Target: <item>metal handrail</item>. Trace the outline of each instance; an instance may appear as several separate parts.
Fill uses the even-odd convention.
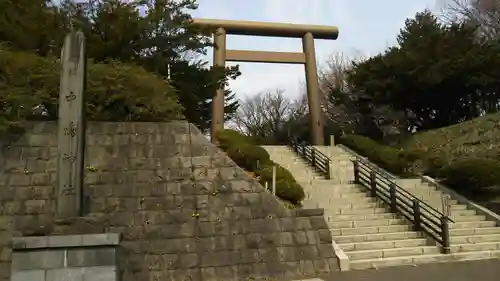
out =
[[[331,162],[330,158],[314,147],[309,145],[304,142],[300,142],[294,139],[290,139],[290,145],[293,151],[305,160],[314,168],[319,172],[327,179],[331,178],[330,172],[330,168]]]
[[[449,222],[454,222],[449,217],[413,195],[395,183],[395,178],[383,173],[362,159],[357,157],[353,162],[354,168],[354,182],[363,186],[369,190],[371,196],[380,199],[390,206],[391,212],[400,214],[413,223],[415,231],[424,231],[442,246],[443,253],[450,254],[450,245]]]

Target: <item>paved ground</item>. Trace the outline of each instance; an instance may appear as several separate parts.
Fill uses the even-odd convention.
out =
[[[340,272],[326,277],[322,277],[318,280],[331,281],[442,281],[446,280],[455,281],[500,281],[500,258],[494,260],[472,261],[463,262],[443,263],[427,264],[415,266],[393,267],[389,267],[376,270],[371,269],[367,270]]]

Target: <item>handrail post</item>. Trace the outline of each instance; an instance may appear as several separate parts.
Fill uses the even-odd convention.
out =
[[[376,186],[376,172],[372,170],[370,172],[370,193],[372,197],[376,197],[377,193]]]
[[[395,213],[396,211],[397,213],[397,199],[396,188],[396,184],[393,182],[391,182],[390,187],[390,194],[391,208],[391,212]]]
[[[353,161],[354,175],[354,182],[355,184],[359,184],[360,183],[359,172],[359,163],[357,159]]]
[[[412,203],[414,220],[414,230],[417,231],[421,230],[421,219],[420,206],[420,202],[419,200],[415,198]]]
[[[313,147],[311,150],[311,158],[312,166],[315,167],[316,167],[316,159],[315,150]]]
[[[442,250],[444,254],[449,254],[451,253],[450,244],[449,225],[449,221],[448,216],[444,215],[442,216],[441,217],[441,226]]]
[[[327,180],[331,179],[330,170],[330,160],[328,159],[326,159],[326,163],[325,167],[326,165],[325,177]]]

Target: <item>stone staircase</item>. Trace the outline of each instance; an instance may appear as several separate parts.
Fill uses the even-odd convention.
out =
[[[451,232],[452,254],[442,254],[439,246],[422,232],[413,230],[412,224],[396,214],[390,212],[385,203],[369,196],[364,187],[353,184],[353,166],[351,160],[353,156],[339,147],[315,147],[331,159],[331,179],[327,180],[316,172],[301,158],[285,146],[264,146],[271,156],[272,160],[290,170],[306,193],[304,207],[319,207],[325,209],[325,216],[328,222],[333,239],[348,257],[350,269],[359,269],[460,260],[469,260],[495,258],[500,258],[500,227],[496,227],[496,223],[476,214],[474,210],[468,210],[466,206],[451,200],[451,215],[455,222],[450,225]],[[401,180],[398,184],[417,197],[439,210],[443,209],[441,193],[429,186],[422,185],[415,180]]]

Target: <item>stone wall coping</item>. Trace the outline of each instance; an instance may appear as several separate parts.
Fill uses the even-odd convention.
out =
[[[119,233],[103,233],[99,234],[68,235],[38,236],[12,237],[12,249],[16,250],[37,249],[60,248],[82,247],[105,246],[117,246],[120,242],[121,238]]]

